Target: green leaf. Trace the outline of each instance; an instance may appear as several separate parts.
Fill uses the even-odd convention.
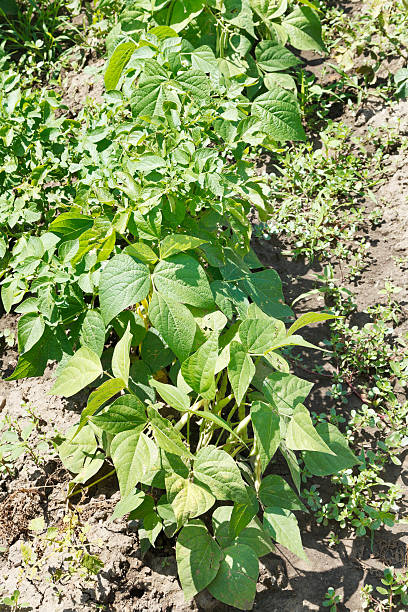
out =
[[[135,43],[131,41],[128,41],[120,44],[116,47],[109,61],[104,77],[105,86],[107,90],[112,90],[116,88],[120,77],[124,69],[137,47]]]
[[[68,361],[66,365],[58,377],[50,392],[51,395],[59,395],[65,397],[69,397],[76,394],[91,383],[103,373],[102,367],[99,356],[87,347],[81,347]]]
[[[271,459],[277,450],[281,441],[280,424],[280,417],[271,407],[262,402],[254,402],[251,407],[251,419],[253,426],[257,448],[260,458],[262,473],[266,469]]]
[[[258,65],[264,70],[268,72],[277,72],[286,70],[299,64],[300,60],[290,51],[285,47],[274,42],[275,41],[264,40],[257,45],[255,52]]]
[[[72,482],[75,483],[83,484],[88,481],[99,472],[103,465],[105,461],[105,453],[100,450],[96,450],[92,456],[86,457],[84,464],[81,470],[73,480]]]
[[[288,448],[294,450],[305,450],[321,452],[336,456],[335,454],[328,446],[320,436],[313,425],[309,412],[302,404],[298,404],[295,409],[291,420],[287,428],[285,444]]]
[[[164,401],[170,406],[182,412],[187,411],[190,407],[190,400],[188,395],[183,391],[177,387],[173,386],[174,385],[165,384],[153,379],[151,382],[151,386],[153,386],[158,392]]]
[[[299,378],[294,375],[280,372],[274,372],[265,379],[263,385],[263,391],[266,397],[277,409],[280,414],[287,416],[292,416],[293,411],[297,404],[303,403],[313,387],[313,383]]]
[[[166,236],[161,242],[160,245],[160,258],[165,259],[175,254],[180,252],[189,250],[194,249],[207,242],[207,241],[200,238],[195,237],[182,234],[174,234]]]
[[[126,497],[131,493],[138,482],[140,482],[145,469],[144,462],[144,458],[140,451],[138,444],[143,425],[135,429],[123,431],[116,435],[112,440],[110,450],[113,463],[115,467],[119,483],[120,491],[122,497]]]
[[[143,527],[138,530],[140,549],[143,556],[150,546],[154,546],[156,540],[163,528],[162,524],[159,517],[156,512],[151,512],[144,517],[143,522]]]
[[[161,416],[152,406],[148,406],[147,411],[148,411],[149,423],[153,430],[153,434],[159,447],[168,452],[179,456],[183,456],[191,458],[193,457],[190,452],[184,444],[181,434],[172,425],[169,420]]]
[[[169,25],[178,33],[180,32],[194,19],[204,10],[204,6],[201,0],[175,0],[172,6],[172,8]],[[167,10],[166,15],[167,17]]]
[[[359,460],[350,449],[346,439],[336,427],[329,423],[320,423],[316,426],[316,430],[319,435],[335,455],[328,455],[327,453],[306,451],[303,457],[307,468],[311,473],[317,476],[324,476],[337,473],[342,470],[349,469],[361,462]]]
[[[53,344],[55,340],[49,327],[46,327],[43,335],[31,349],[19,357],[17,365],[12,374],[6,378],[7,381],[16,380],[29,377],[42,376],[48,361],[52,356],[52,352]]]
[[[155,252],[146,244],[139,242],[140,243],[135,243],[126,247],[125,252],[127,254],[138,259],[142,262],[148,264],[153,264],[157,262],[158,258]]]
[[[67,433],[67,438],[58,447],[58,453],[65,468],[74,473],[79,473],[83,467],[86,461],[90,461],[97,449],[97,442],[94,433],[88,424],[80,432],[73,441],[72,437],[75,431],[75,427],[70,428]]]
[[[149,307],[149,318],[156,329],[178,358],[183,361],[189,356],[193,347],[194,339],[196,331],[196,323],[192,314],[185,306],[169,296],[165,296],[158,292],[154,291]]]
[[[318,313],[308,312],[310,313],[305,313],[300,316],[291,326],[287,331],[287,335],[290,336],[295,333],[298,329],[316,322],[326,321],[332,319],[339,318],[335,315],[324,313]]]
[[[144,405],[137,397],[127,394],[118,398],[105,410],[100,414],[91,418],[91,421],[101,429],[110,434],[115,435],[125,431],[136,429],[147,422]]]
[[[48,230],[54,233],[65,241],[72,241],[79,237],[93,226],[93,219],[75,212],[67,212],[59,215],[49,226]]]
[[[281,447],[280,450],[287,463],[294,483],[299,493],[300,493],[301,477],[301,470],[296,456],[294,452],[290,449]]]
[[[248,487],[247,486],[248,502],[244,504],[235,503],[232,510],[229,523],[229,530],[232,537],[234,538],[239,535],[242,531],[253,519],[257,514],[259,510],[259,504],[254,490]]]
[[[204,484],[217,500],[230,500],[242,503],[246,503],[248,499],[244,482],[239,469],[233,458],[226,452],[212,445],[199,449],[194,462],[194,471],[195,481]]]
[[[205,398],[210,400],[214,398],[216,389],[215,386],[215,368],[218,355],[218,333],[214,331],[209,336],[208,340],[194,353],[182,363],[181,369],[182,375],[187,384],[195,391]]]
[[[262,479],[259,491],[259,498],[264,506],[274,506],[291,510],[301,510],[306,511],[306,508],[285,480],[281,477],[277,475],[269,475]]]
[[[290,140],[297,140],[304,141],[306,138],[302,124],[297,102],[295,95],[290,91],[272,86],[267,93],[258,96],[252,104],[252,115],[261,118],[263,128],[268,135],[279,142]]]
[[[124,388],[124,382],[120,379],[109,379],[103,383],[100,387],[91,393],[88,399],[86,408],[82,411],[79,424],[74,437],[79,433],[83,426],[85,426],[89,418],[108,400],[119,392]]]
[[[302,544],[299,528],[295,515],[287,509],[272,506],[265,509],[263,523],[266,530],[271,534],[272,538],[302,559],[307,560]]]
[[[45,329],[45,326],[43,318],[40,314],[32,312],[31,313],[27,313],[21,316],[18,322],[18,350],[20,354],[26,353],[39,341],[43,334]]]
[[[210,94],[210,80],[203,71],[192,69],[184,71],[176,77],[177,83],[182,86],[183,90],[192,94],[192,96],[196,98],[196,101],[202,101],[209,98]]]
[[[88,310],[86,313],[79,332],[79,341],[82,346],[86,346],[94,352],[100,357],[103,351],[105,342],[105,327],[103,319],[100,313],[95,310]]]
[[[259,565],[257,556],[249,546],[242,544],[234,544],[224,550],[224,557],[220,564],[216,578],[208,585],[208,589],[213,596],[218,600],[241,610],[251,610],[256,592],[256,587],[259,571]]]
[[[125,310],[112,320],[112,324],[118,336],[121,338],[130,324],[130,331],[132,336],[131,345],[133,347],[138,347],[143,341],[146,336],[147,332],[145,325],[140,315],[133,311],[129,310]]]
[[[300,50],[305,50],[326,51],[321,35],[322,31],[320,20],[314,11],[310,8],[306,6],[297,6],[294,11],[287,16],[282,23],[282,25],[288,34],[290,42],[294,47]]]
[[[124,334],[120,340],[116,345],[113,353],[112,362],[112,372],[115,378],[123,380],[125,388],[126,386],[127,388],[129,380],[130,358],[130,351],[132,336],[129,323],[128,326]]]
[[[179,528],[189,520],[201,515],[208,511],[215,504],[215,497],[205,488],[187,479],[185,479],[182,486],[176,495],[171,504],[177,520],[177,527]]]
[[[203,522],[199,520],[193,520],[181,530],[176,543],[176,556],[178,572],[180,581],[186,600],[190,600],[210,584],[217,574],[222,557],[222,553],[218,545],[209,533]]]
[[[106,324],[110,322],[113,318],[126,308],[139,302],[147,296],[150,288],[150,275],[148,267],[144,264],[137,262],[127,254],[118,254],[108,261],[101,274],[99,289],[99,296],[102,316]]]
[[[243,346],[249,353],[257,355],[263,355],[272,346],[277,343],[279,339],[286,335],[286,330],[283,322],[277,319],[269,318],[268,320],[262,319],[248,319],[242,322],[239,328],[239,336]]]
[[[214,305],[212,293],[204,270],[197,260],[187,254],[180,253],[158,263],[154,271],[153,278],[154,284],[157,290],[162,296],[187,304],[201,308],[206,308],[211,309]]]
[[[230,359],[228,365],[228,378],[230,382],[238,405],[240,405],[246,393],[255,373],[255,367],[251,358],[240,343],[233,341],[230,345]]]

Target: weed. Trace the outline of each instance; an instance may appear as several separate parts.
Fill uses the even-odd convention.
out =
[[[340,603],[340,596],[336,595],[335,589],[333,587],[329,587],[325,595],[325,598],[323,602],[322,601],[322,606],[329,609],[330,612],[337,612],[337,604]]]

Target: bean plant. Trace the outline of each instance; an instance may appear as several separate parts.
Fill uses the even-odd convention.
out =
[[[108,43],[113,46],[105,73],[107,107],[94,121],[89,115],[85,132],[76,141],[81,157],[67,163],[68,173],[75,174],[74,196],[53,206],[54,215],[35,232],[12,236],[4,265],[1,294],[4,307],[21,313],[17,332],[19,360],[9,380],[42,375],[49,360],[58,362],[52,394],[68,397],[93,386],[78,424],[55,442],[65,467],[75,475],[70,494],[94,478],[107,462],[117,474],[121,498],[111,518],[137,519],[142,552],[154,545],[160,533],[175,539],[179,578],[187,600],[206,588],[220,601],[244,610],[253,607],[260,558],[273,550],[276,541],[306,559],[295,512],[306,509],[299,497],[302,459],[310,473],[322,477],[359,464],[338,428],[327,422],[315,426],[304,403],[313,385],[291,374],[284,350],[292,346],[316,348],[298,333],[305,325],[334,318],[330,313],[307,313],[295,320],[283,297],[281,280],[273,269],[265,269],[250,246],[252,228],[247,216],[254,207],[264,222],[272,215],[267,182],[255,173],[253,156],[257,148],[305,138],[295,92],[266,77],[298,63],[283,44],[321,46],[318,16],[309,6],[295,7],[286,18],[286,2],[275,8],[256,2],[137,4],[135,11],[124,13]],[[278,452],[287,464],[291,482],[273,471],[273,461]],[[208,20],[205,37],[202,20]]]

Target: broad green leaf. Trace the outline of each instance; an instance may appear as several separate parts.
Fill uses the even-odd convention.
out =
[[[231,520],[232,521],[234,509],[230,506],[219,506],[214,512],[212,518],[213,530],[217,541],[223,549],[235,544],[243,544],[249,546],[258,558],[263,556],[274,550],[273,544],[269,535],[264,529],[258,518],[255,516],[251,518],[246,526],[242,529],[237,537],[234,536]]]
[[[277,408],[279,413],[286,416],[292,416],[293,411],[297,404],[303,403],[313,387],[313,383],[299,378],[294,375],[280,372],[273,372],[264,380],[263,387],[263,391],[267,399]]]
[[[104,452],[100,450],[96,450],[92,456],[86,457],[84,464],[81,470],[72,481],[73,483],[84,484],[96,475],[102,467],[105,461],[106,457]]]
[[[288,330],[287,335],[290,336],[295,333],[298,329],[316,322],[326,321],[327,320],[337,318],[337,316],[335,315],[324,313],[318,313],[308,312],[310,313],[305,313],[300,316],[291,326]]]
[[[270,2],[270,0],[250,0],[251,7],[262,19],[267,27],[269,28],[271,24],[271,21],[281,16],[286,12],[288,3],[287,0],[282,0],[279,2]]]
[[[12,374],[6,378],[7,381],[16,380],[23,378],[42,376],[46,367],[48,360],[52,358],[53,354],[52,350],[55,340],[49,327],[46,327],[42,336],[30,350],[19,356],[17,365]]]
[[[154,440],[142,433],[140,437],[138,446],[140,450],[140,453],[143,458],[144,471],[141,480],[142,483],[149,486],[153,486],[161,489],[165,489],[164,472],[161,461],[160,451]]]
[[[308,410],[302,404],[298,404],[295,409],[286,431],[286,438],[285,443],[288,448],[294,450],[306,450],[326,453],[335,456],[335,454],[324,441],[317,432],[313,424]]]
[[[203,522],[199,520],[193,520],[181,530],[176,543],[176,556],[178,573],[184,594],[186,600],[190,600],[210,584],[217,574],[222,557],[222,552],[218,545],[209,533]]]
[[[140,173],[148,173],[154,170],[162,168],[166,168],[167,164],[165,159],[156,155],[150,154],[143,154],[135,164],[135,170]]]
[[[280,341],[278,340],[286,335],[286,330],[283,322],[277,319],[269,318],[269,320],[259,319],[248,319],[242,322],[239,328],[239,336],[243,346],[249,353],[257,355],[263,355],[270,347]]]
[[[175,429],[174,428],[169,420],[161,416],[152,406],[148,406],[147,410],[148,412],[149,423],[153,430],[153,434],[159,447],[168,452],[180,456],[193,457],[183,442],[180,432]]]
[[[138,347],[142,342],[146,336],[147,332],[144,322],[140,315],[133,311],[129,310],[125,310],[112,320],[112,324],[116,333],[120,337],[122,337],[129,324],[132,337],[131,344],[132,347]]]
[[[140,452],[138,444],[143,425],[135,429],[122,431],[113,438],[110,449],[112,460],[115,467],[119,483],[120,491],[122,497],[126,497],[131,493],[138,482],[140,482],[144,471],[144,459]]]
[[[285,480],[281,477],[277,475],[268,475],[262,479],[258,494],[261,501],[264,506],[274,506],[291,510],[301,510],[306,511],[306,508]]]
[[[296,456],[294,452],[290,449],[281,447],[280,451],[285,459],[289,468],[292,478],[298,492],[300,493],[301,479],[301,470]]]
[[[137,47],[135,43],[131,41],[120,43],[117,47],[116,47],[109,61],[104,77],[105,86],[107,90],[112,90],[116,88],[120,77],[126,65],[129,61],[133,53]]]
[[[276,72],[283,71],[299,64],[300,60],[290,51],[287,48],[272,41],[264,40],[257,45],[255,52],[258,65],[267,72]]]
[[[244,504],[235,503],[230,517],[229,528],[230,533],[233,538],[239,535],[242,531],[253,519],[257,514],[259,510],[259,505],[255,491],[251,488],[247,486],[248,502]]]
[[[218,355],[218,333],[212,331],[207,341],[194,353],[183,362],[181,368],[182,375],[187,384],[195,391],[205,398],[210,400],[214,398],[216,389],[215,386],[215,368]]]
[[[213,51],[209,46],[203,45],[191,51],[191,58],[192,68],[200,70],[206,73],[211,73],[218,69],[218,63]]]
[[[138,259],[142,262],[148,264],[153,264],[157,262],[158,258],[155,252],[146,244],[142,242],[138,242],[127,246],[125,250],[126,254],[127,254]]]
[[[158,536],[161,532],[163,528],[161,521],[157,513],[155,511],[146,515],[143,520],[143,527],[138,530],[140,548],[142,555],[148,550],[150,546],[154,546],[156,540]]]
[[[230,382],[238,405],[240,405],[246,393],[255,373],[255,367],[251,358],[241,344],[233,340],[230,345],[230,359],[228,365],[228,378]]]
[[[283,73],[268,73],[264,79],[264,86],[268,89],[272,89],[278,87],[290,90],[296,94],[297,88],[296,83],[293,77],[287,74]]]
[[[166,89],[166,84],[167,80],[162,76],[142,76],[139,82],[139,85],[132,98],[132,109],[134,116],[151,117],[163,114],[163,102],[173,99],[177,96],[170,97]]]
[[[234,544],[223,551],[224,557],[220,564],[216,578],[208,585],[208,589],[213,596],[218,600],[241,610],[248,610],[252,609],[259,572],[259,565],[257,556],[249,546],[242,544]]]
[[[149,30],[149,34],[153,34],[155,35],[157,39],[161,41],[166,39],[167,38],[177,37],[177,33],[174,29],[167,26],[155,26]]]
[[[113,513],[109,519],[108,522],[121,518],[125,515],[131,512],[137,508],[142,505],[147,495],[142,491],[132,491],[131,493],[117,503],[114,509]]]
[[[194,461],[194,471],[195,481],[206,485],[209,491],[215,496],[217,500],[230,500],[242,503],[246,503],[248,499],[244,482],[239,469],[233,458],[226,452],[211,445],[199,450]]]
[[[178,33],[180,32],[194,19],[204,10],[204,3],[200,0],[175,0],[172,6],[172,8],[169,25]],[[167,10],[166,15],[167,17]]]
[[[289,335],[285,338],[281,338],[277,340],[275,344],[269,348],[267,352],[273,351],[286,346],[301,346],[305,347],[310,348],[324,352],[331,352],[326,349],[315,345],[307,341],[301,336],[296,334],[294,335]]]
[[[152,379],[151,384],[158,392],[163,400],[170,406],[182,412],[187,411],[190,407],[190,400],[188,395],[183,391],[177,387],[167,384],[162,383],[159,381]]]
[[[282,25],[287,32],[289,36],[290,43],[296,48],[300,50],[326,51],[321,35],[322,31],[320,19],[312,9],[306,6],[298,6],[283,20]]]
[[[296,517],[290,510],[283,508],[273,506],[265,508],[263,521],[264,527],[271,535],[273,539],[282,545],[302,559],[307,560],[307,558],[303,548],[299,529]]]
[[[91,383],[103,373],[102,367],[99,356],[87,347],[81,347],[68,361],[66,365],[58,377],[49,394],[67,397],[74,395]]]
[[[270,461],[276,452],[281,441],[280,424],[280,416],[274,411],[272,407],[262,402],[254,402],[251,407],[251,419],[253,426],[257,448],[260,458],[262,473],[266,469]]]
[[[279,142],[290,140],[297,140],[304,141],[306,137],[302,126],[301,119],[295,95],[290,91],[282,89],[277,86],[270,88],[268,92],[257,97],[252,104],[252,115],[260,118],[263,128],[268,135]]]
[[[26,353],[28,351],[39,341],[43,334],[45,329],[45,326],[43,318],[40,314],[32,312],[33,313],[27,313],[21,316],[18,322],[18,350],[20,354]]]
[[[67,212],[59,215],[50,225],[48,229],[49,231],[54,233],[65,241],[72,241],[79,237],[93,226],[93,219],[76,212]]]
[[[107,401],[122,390],[124,387],[124,382],[120,379],[108,379],[97,389],[91,393],[88,399],[87,405],[81,414],[80,422],[76,431],[75,435],[79,434],[78,433],[87,422],[90,417]]]
[[[284,319],[293,316],[293,312],[288,306],[283,303],[282,283],[276,271],[272,269],[267,269],[256,272],[247,273],[244,277],[241,270],[237,269],[237,277],[243,279],[239,281],[239,287],[250,299],[255,304],[266,314],[277,319]],[[259,317],[250,317],[254,319]]]
[[[206,410],[194,410],[190,409],[191,414],[193,414],[200,418],[213,422],[217,427],[221,427],[227,431],[241,443],[244,443],[239,436],[235,433],[224,419],[216,414],[213,413]]]
[[[118,254],[108,261],[101,274],[99,289],[99,296],[102,316],[106,324],[122,311],[146,298],[150,288],[150,275],[148,267],[144,264],[137,262],[127,254]]]
[[[135,395],[126,394],[116,399],[106,410],[100,414],[91,418],[91,421],[101,429],[113,435],[118,434],[122,432],[139,428],[147,422],[144,405]]]
[[[153,278],[154,284],[158,292],[165,297],[187,304],[201,308],[206,308],[211,309],[214,304],[213,298],[206,274],[204,270],[197,260],[189,255],[180,253],[158,263],[154,271]]]
[[[361,462],[350,449],[346,439],[336,427],[329,423],[319,423],[316,427],[316,431],[335,455],[329,455],[326,453],[306,451],[303,456],[307,469],[313,474],[317,476],[324,476],[337,473],[342,470],[349,469]]]
[[[156,291],[154,291],[149,307],[149,318],[156,329],[178,358],[183,361],[189,356],[193,347],[194,339],[196,331],[196,323],[192,314],[184,305],[177,300]]]
[[[210,80],[203,71],[191,69],[184,71],[179,75],[176,78],[177,83],[181,86],[183,90],[192,94],[196,101],[202,101],[209,98],[210,92]]]
[[[171,503],[175,515],[177,520],[177,527],[179,528],[189,520],[201,515],[208,511],[215,503],[215,497],[205,488],[187,479],[183,481],[183,485]]]
[[[97,448],[97,442],[93,431],[89,426],[85,426],[74,440],[71,439],[75,432],[75,427],[70,428],[67,433],[65,441],[58,446],[58,453],[65,468],[74,473],[79,473],[87,460],[93,456]]]
[[[200,238],[195,237],[182,234],[173,234],[167,236],[161,241],[160,246],[160,258],[165,259],[173,255],[183,251],[194,249],[207,242],[207,241]]]
[[[256,36],[254,29],[254,25],[252,12],[249,0],[225,0],[222,4],[223,9],[222,13],[225,20],[237,27],[247,31],[254,39]]]
[[[79,332],[79,341],[81,346],[85,346],[92,350],[100,357],[103,351],[105,342],[105,325],[101,314],[95,310],[88,310],[86,313]]]
[[[128,326],[124,334],[120,340],[116,345],[113,353],[112,362],[112,372],[115,378],[123,380],[125,387],[128,387],[130,363],[130,351],[132,336],[129,323]]]

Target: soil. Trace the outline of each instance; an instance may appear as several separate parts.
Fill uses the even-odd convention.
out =
[[[177,577],[174,550],[164,541],[142,558],[135,525],[125,520],[107,522],[118,499],[116,484],[111,478],[94,487],[86,497],[67,500],[69,477],[49,443],[49,451],[41,453],[42,462],[28,454],[16,461],[14,478],[0,472],[0,552],[0,596],[19,588],[21,602],[29,604],[29,609],[44,612],[86,612],[98,609],[118,612],[149,611],[154,612],[232,611],[205,592],[186,604]],[[264,612],[303,612],[323,609],[322,602],[329,586],[334,587],[343,603],[338,605],[338,610],[361,611],[360,587],[368,581],[376,585],[385,566],[406,567],[408,556],[408,534],[404,524],[376,532],[372,546],[368,538],[350,538],[346,534],[334,549],[329,546],[329,528],[317,526],[310,517],[301,516],[302,534],[308,561],[301,561],[281,546],[261,561],[261,569],[254,609]],[[388,158],[385,180],[375,194],[383,213],[383,223],[367,235],[371,245],[369,262],[360,279],[348,287],[354,292],[359,312],[363,316],[367,307],[383,301],[378,292],[387,278],[403,289],[397,297],[403,308],[407,308],[408,286],[404,262],[408,246],[408,147],[402,147]],[[42,378],[10,382],[0,381],[0,422],[9,417],[23,426],[27,421],[27,406],[32,407],[39,423],[30,438],[30,447],[57,430],[63,433],[76,422],[86,400],[85,392],[67,400],[48,395],[52,382],[53,368],[49,367]],[[258,255],[266,265],[274,267],[282,277],[287,303],[316,286],[316,274],[321,273],[324,262],[310,264],[304,261],[287,259],[281,254],[282,246],[278,241],[258,241],[255,246]],[[408,137],[408,101],[381,105],[377,101],[364,105],[354,117],[346,109],[339,119],[351,126],[355,134],[361,136],[374,127],[395,127],[404,138]],[[74,116],[89,95],[97,102],[102,97],[101,60],[93,60],[86,72],[69,71],[64,76],[64,100]],[[69,532],[63,517],[72,512],[79,517],[79,523],[62,548],[42,541],[43,531],[36,535],[28,527],[32,519],[43,517],[46,526],[56,528],[61,535]],[[97,576],[84,576],[83,567],[67,558],[75,553],[81,526],[86,528],[87,553],[97,555],[104,565]],[[300,375],[316,383],[310,399],[310,407],[319,412],[327,411],[334,402],[327,397],[328,379],[300,370]],[[401,486],[408,502],[408,458],[406,455],[401,466],[392,468],[387,478]],[[0,363],[3,379],[11,372],[17,361],[17,351],[3,347]],[[295,313],[321,309],[323,303],[314,297],[299,302]],[[12,314],[0,318],[0,330],[16,327],[16,319]],[[320,325],[313,333],[313,341],[329,336],[328,326]],[[351,390],[346,412],[362,403]],[[37,556],[37,562],[30,561],[25,547],[29,543]],[[308,56],[310,65],[321,68],[321,59]],[[404,317],[399,333],[408,332],[408,318]],[[330,368],[329,360],[325,357],[322,362],[326,370]]]

